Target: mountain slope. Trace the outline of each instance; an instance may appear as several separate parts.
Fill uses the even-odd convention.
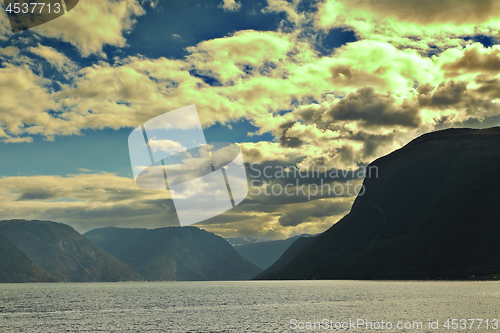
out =
[[[370,164],[378,168],[379,177],[365,178],[366,193],[356,198],[349,214],[325,232],[280,271],[264,275],[264,279],[437,279],[500,278],[500,127],[482,130],[452,129],[426,134],[414,140],[404,147]]]
[[[47,221],[9,220],[11,221],[0,221],[0,232],[31,259],[47,272],[64,281],[78,282],[105,281],[142,280],[142,278],[129,267],[81,235],[68,225]]]
[[[286,251],[295,240],[305,235],[301,235],[293,237],[283,240],[267,241],[241,245],[234,245],[234,247],[239,254],[244,258],[255,265],[263,270],[267,269],[280,258],[282,254]]]
[[[167,228],[148,229],[106,228],[91,230],[84,235],[109,252],[138,271],[148,281],[174,280],[240,280],[249,279],[260,272],[259,268],[242,258],[227,241],[216,235],[194,227],[165,227]]]
[[[57,279],[46,272],[42,269],[25,254],[11,243],[7,238],[0,234],[0,283],[38,282],[54,282],[59,280]]]
[[[282,256],[263,272],[255,276],[253,279],[257,279],[271,273],[277,272],[284,268],[289,263],[301,252],[315,240],[314,236],[303,236],[296,239],[282,255]]]

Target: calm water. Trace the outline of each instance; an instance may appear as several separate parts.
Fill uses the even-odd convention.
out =
[[[249,282],[192,282],[49,284],[0,284],[0,332],[174,332],[387,332],[500,332],[492,327],[492,318],[500,319],[500,282],[369,282],[347,281],[287,281],[267,282],[253,281]],[[422,322],[424,327],[413,329],[365,329],[361,325],[359,329],[337,330],[324,326],[315,330],[291,330],[291,319],[296,319],[298,324],[326,319],[341,323],[359,319],[369,320],[375,325],[383,320],[392,324]],[[489,330],[483,324],[480,328],[448,330],[442,326],[447,318],[468,319],[472,318],[490,319]],[[428,319],[439,320],[439,329],[428,329]]]

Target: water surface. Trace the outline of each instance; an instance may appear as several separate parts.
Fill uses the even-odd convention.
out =
[[[449,330],[443,327],[447,318],[468,319],[500,319],[500,282],[389,282],[355,281],[244,281],[237,282],[86,283],[24,284],[0,284],[0,332],[22,333],[49,332],[315,332],[500,332],[500,329],[486,328],[484,324],[478,329],[463,329]],[[423,322],[423,329],[358,329],[340,330],[320,328],[313,330],[291,329],[294,318],[299,323],[320,322],[326,319],[332,323],[361,319],[373,322],[410,323]],[[439,320],[440,329],[428,329],[428,319]]]

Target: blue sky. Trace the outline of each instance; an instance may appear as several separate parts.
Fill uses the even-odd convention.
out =
[[[118,130],[109,129],[97,130],[83,130],[80,135],[74,135],[55,138],[53,141],[47,141],[41,136],[33,136],[33,142],[25,143],[0,143],[0,149],[2,156],[9,156],[0,161],[0,170],[2,170],[2,176],[64,175],[78,173],[84,168],[92,172],[97,172],[101,171],[114,173],[126,177],[132,177],[127,138],[133,128],[123,128]],[[254,133],[258,129],[247,121],[242,120],[231,124],[232,130],[224,125],[216,124],[204,129],[205,137],[208,142],[231,142],[235,143],[248,142],[258,142],[264,140],[273,140],[272,136],[268,134],[249,136],[248,133]]]

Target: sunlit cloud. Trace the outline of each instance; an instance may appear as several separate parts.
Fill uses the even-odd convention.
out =
[[[39,44],[37,47],[33,47],[29,48],[29,51],[43,58],[53,66],[60,71],[73,71],[77,69],[77,65],[68,58],[63,54],[59,52],[55,49],[51,47],[45,46]]]
[[[110,45],[121,47],[126,46],[126,41],[125,34],[131,30],[135,22],[135,17],[146,14],[140,3],[136,0],[113,1],[109,0],[87,0],[82,1],[69,12],[55,20],[39,26],[33,29],[38,34],[48,37],[56,38],[72,44],[85,56],[95,53],[101,54],[103,46]]]

